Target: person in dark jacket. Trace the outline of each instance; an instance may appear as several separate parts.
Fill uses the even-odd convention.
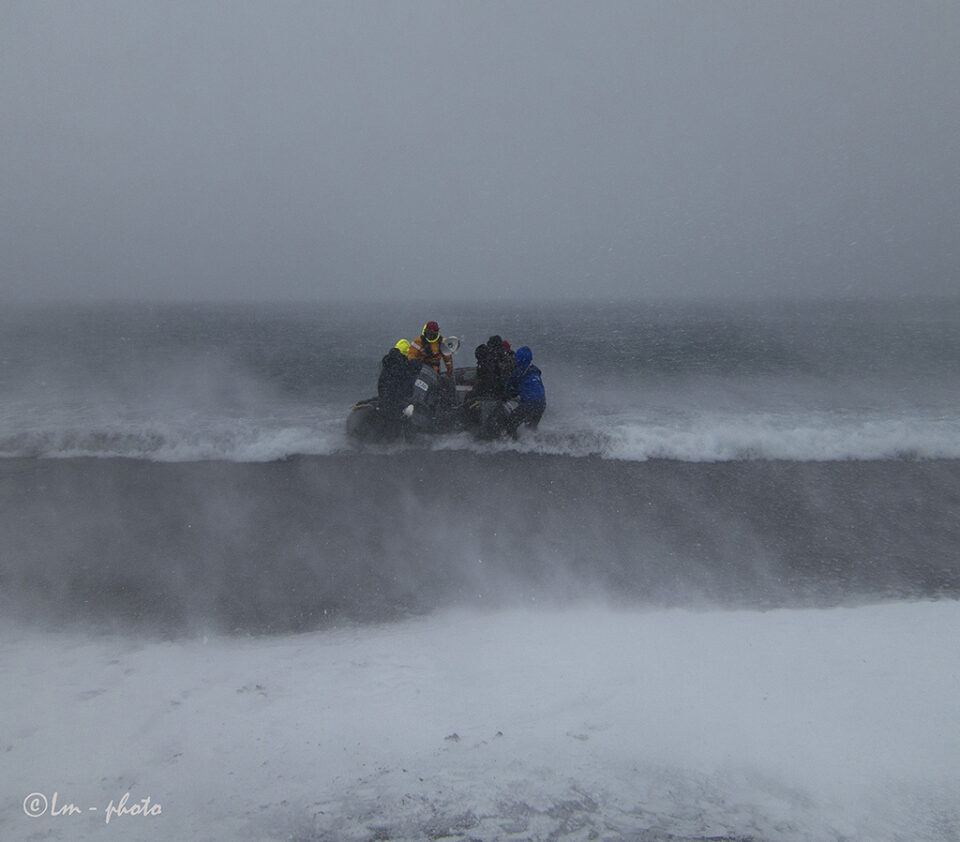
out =
[[[474,397],[499,397],[502,393],[507,380],[514,369],[514,356],[507,343],[498,335],[493,335],[486,342],[475,349],[476,367],[476,384],[473,391]]]
[[[421,368],[420,360],[408,359],[407,350],[410,344],[405,340],[401,340],[382,358],[380,374],[378,380],[378,393],[380,414],[386,421],[400,423],[403,411],[410,403],[414,382]]]
[[[519,426],[524,423],[533,429],[537,428],[546,406],[545,391],[541,371],[532,361],[532,350],[524,345],[515,352],[515,368],[505,384],[503,396],[507,403],[508,413],[505,424],[505,430],[516,439]]]

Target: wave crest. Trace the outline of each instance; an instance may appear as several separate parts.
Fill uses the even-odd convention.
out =
[[[834,413],[776,414],[719,413],[669,419],[609,415],[601,418],[565,418],[543,424],[536,432],[526,431],[518,441],[476,442],[464,434],[427,439],[413,446],[438,450],[482,453],[512,451],[576,457],[596,456],[621,461],[664,459],[686,462],[712,462],[766,460],[813,461],[960,458],[960,419],[943,417],[874,417]],[[164,424],[75,427],[14,432],[0,437],[0,457],[62,458],[83,457],[113,457],[165,462],[207,461],[266,462],[301,455],[328,455],[352,450],[355,446],[346,438],[342,418],[271,422],[260,419],[229,419]]]

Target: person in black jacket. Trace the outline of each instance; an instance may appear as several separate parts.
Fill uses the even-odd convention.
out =
[[[475,349],[476,367],[476,384],[473,391],[473,397],[500,397],[506,382],[513,370],[514,364],[514,357],[507,343],[498,335],[493,335],[486,342]]]
[[[403,411],[411,402],[413,385],[422,365],[419,360],[407,359],[405,346],[409,347],[407,340],[401,340],[382,358],[380,374],[378,380],[378,393],[380,413],[384,420],[399,425],[403,417]]]

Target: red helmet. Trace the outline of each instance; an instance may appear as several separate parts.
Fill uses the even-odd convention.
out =
[[[423,331],[423,335],[428,341],[433,342],[437,341],[439,338],[439,324],[435,321],[428,321],[425,325]]]

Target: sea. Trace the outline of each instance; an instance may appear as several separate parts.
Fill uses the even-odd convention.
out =
[[[636,840],[640,842],[960,841],[960,301],[890,301],[621,302],[153,303],[10,304],[0,318],[0,839],[73,840]],[[354,402],[374,395],[381,357],[401,338],[413,339],[428,319],[462,340],[454,364],[472,366],[474,348],[493,334],[531,348],[547,389],[547,408],[540,426],[513,441],[477,442],[465,432],[371,447],[348,439],[345,421]]]

